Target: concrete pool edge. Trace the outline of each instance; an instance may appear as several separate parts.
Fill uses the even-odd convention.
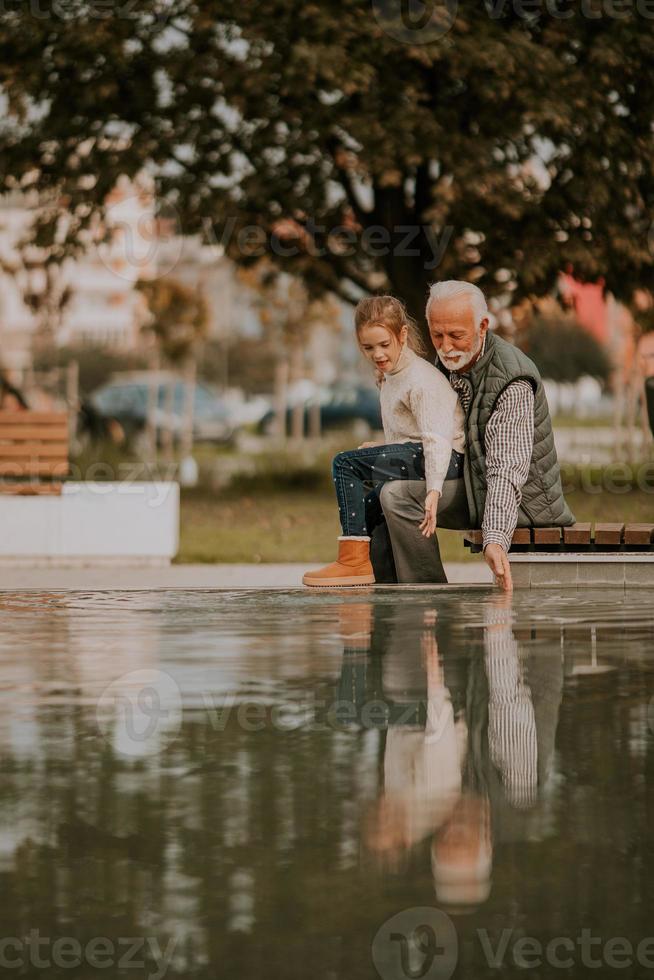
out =
[[[297,590],[304,593],[323,592],[327,590],[310,590],[302,586],[301,579],[308,566],[300,563],[256,564],[184,564],[163,566],[105,565],[35,565],[17,563],[13,566],[0,564],[0,592],[36,589],[47,589],[66,591],[139,591],[155,589],[214,589],[218,591],[245,590]],[[442,589],[460,585],[486,587],[492,584],[492,574],[482,560],[462,563],[446,563],[445,568],[450,582],[446,585],[433,584],[402,586],[382,584],[358,589],[328,590],[332,592],[365,592],[368,588],[417,589]]]
[[[445,563],[448,584],[378,585],[346,589],[308,589],[302,586],[301,579],[308,566],[299,563],[259,564],[184,564],[160,566],[152,565],[115,564],[37,565],[21,562],[0,565],[0,593],[33,590],[72,591],[138,591],[183,589],[191,590],[240,591],[296,591],[301,594],[330,593],[364,594],[370,590],[419,591],[440,591],[459,587],[486,588],[494,586],[490,569],[481,560],[462,563]],[[582,590],[587,588],[606,587],[623,589],[636,588],[654,588],[654,564],[638,554],[627,562],[624,555],[610,555],[607,561],[598,561],[598,555],[539,555],[535,562],[530,554],[510,556],[515,590],[546,589]]]

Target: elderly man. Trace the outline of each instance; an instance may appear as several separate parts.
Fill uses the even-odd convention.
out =
[[[460,400],[466,417],[467,444],[463,478],[445,482],[438,504],[437,527],[460,529],[482,527],[484,558],[505,591],[513,589],[508,553],[515,526],[571,525],[575,520],[564,499],[548,406],[540,375],[534,363],[517,348],[488,332],[489,314],[483,292],[471,283],[447,280],[432,285],[425,310],[431,338],[440,362]],[[396,577],[399,582],[446,582],[436,538],[425,538],[418,529],[425,512],[425,481],[388,482],[380,493],[385,522],[373,532],[371,555],[377,581],[392,579],[389,543],[392,548]]]

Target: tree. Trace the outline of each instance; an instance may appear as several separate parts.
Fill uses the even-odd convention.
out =
[[[578,279],[605,276],[608,289],[625,301],[652,277],[654,236],[649,233],[654,192],[652,24],[636,4],[617,13],[599,0],[548,3],[460,0],[410,20],[421,4],[396,3],[409,17],[392,17],[393,1],[272,0],[264,5],[234,0],[142,0],[109,13],[105,4],[77,0],[58,13],[38,19],[23,4],[5,4],[0,20],[0,81],[8,103],[0,161],[6,186],[37,187],[66,201],[69,225],[58,250],[73,246],[122,172],[133,178],[145,167],[156,170],[159,194],[176,208],[182,230],[223,242],[230,256],[247,265],[266,253],[284,269],[302,277],[316,295],[327,290],[351,300],[368,291],[388,289],[402,296],[421,320],[428,281],[453,276],[473,279],[490,294],[511,292],[514,300],[547,292],[561,267],[571,262]]]
[[[202,292],[187,285],[171,277],[164,277],[153,280],[140,280],[137,285],[146,300],[149,317],[145,328],[153,333],[158,347],[166,361],[173,365],[182,364],[195,353],[198,342],[206,336],[209,326],[209,312],[206,300]]]
[[[171,277],[164,277],[154,280],[140,280],[137,285],[145,298],[150,317],[144,327],[154,335],[158,350],[168,364],[183,369],[185,377],[184,402],[182,410],[181,453],[183,460],[190,456],[192,447],[193,419],[197,366],[198,345],[206,336],[209,326],[209,314],[208,305],[203,294]],[[174,379],[166,386],[164,413],[170,424],[163,429],[161,443],[167,457],[172,459],[173,439],[172,422],[176,383]],[[157,386],[151,383],[148,398],[148,424],[150,448],[154,448],[156,441],[152,419],[157,402]]]
[[[605,350],[590,333],[579,325],[572,314],[555,316],[536,314],[516,338],[517,345],[536,363],[543,377],[558,382],[574,382],[584,375],[590,375],[606,383],[611,375],[611,363]]]
[[[241,280],[252,292],[266,335],[272,339],[275,363],[274,396],[278,435],[286,435],[287,382],[301,380],[307,374],[306,355],[308,342],[314,329],[320,325],[328,325],[335,329],[340,325],[340,310],[333,296],[313,297],[299,278],[281,274],[269,260],[263,259],[250,268],[241,272]],[[291,414],[291,436],[301,438],[304,432],[304,405],[300,402],[293,406]],[[312,435],[319,435],[320,409],[315,405],[310,408],[310,430]]]
[[[43,371],[53,368],[67,368],[71,362],[77,362],[79,369],[79,388],[82,396],[88,396],[98,388],[108,382],[115,372],[144,369],[146,365],[143,355],[137,352],[120,352],[107,349],[99,345],[87,343],[81,343],[63,347],[49,347],[40,349],[35,353],[33,366],[36,371]]]
[[[267,333],[262,337],[241,336],[237,333],[229,337],[226,345],[224,341],[216,339],[209,340],[205,343],[202,358],[198,365],[199,374],[202,379],[218,387],[225,379],[225,357],[229,361],[229,385],[251,395],[258,395],[272,392],[274,384],[274,360],[276,355],[274,338]]]

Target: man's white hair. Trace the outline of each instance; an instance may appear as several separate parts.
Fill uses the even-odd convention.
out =
[[[484,294],[477,286],[470,282],[457,280],[447,280],[434,283],[431,287],[426,306],[426,316],[428,323],[431,310],[435,303],[451,299],[458,296],[466,297],[470,304],[477,329],[484,318],[489,318],[489,312]]]

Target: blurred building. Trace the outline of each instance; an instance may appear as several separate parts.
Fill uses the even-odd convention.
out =
[[[118,351],[134,351],[148,343],[142,331],[149,317],[144,298],[136,287],[139,280],[171,277],[203,292],[209,304],[209,339],[224,345],[226,366],[223,386],[228,387],[227,351],[235,336],[256,338],[263,335],[260,300],[240,277],[237,268],[220,245],[205,244],[196,236],[182,236],[174,213],[157,214],[152,178],[145,174],[133,181],[121,177],[108,198],[104,227],[96,227],[97,239],[82,257],[65,261],[49,293],[67,297],[60,310],[56,302],[38,308],[25,300],[28,293],[36,299],[46,294],[45,251],[31,247],[27,256],[19,249],[40,204],[35,192],[17,192],[0,197],[0,366],[19,376],[30,368],[35,347],[91,345]],[[360,356],[355,342],[351,308],[339,302],[340,316],[313,325],[302,358],[304,375],[322,385],[361,374]]]
[[[569,272],[560,274],[558,287],[560,295],[566,305],[572,308],[580,325],[592,335],[601,346],[607,346],[609,339],[608,310],[604,279],[600,278],[597,282],[580,282]]]
[[[29,212],[26,206],[25,195],[18,193],[11,193],[0,198],[0,349],[4,366],[11,371],[21,371],[29,365],[31,358],[32,335],[36,325],[36,321],[23,299],[19,283],[13,271],[17,263],[16,244],[24,232]]]
[[[156,223],[151,189],[145,180],[132,183],[125,179],[118,182],[108,199],[107,223],[111,228],[110,242],[89,249],[82,258],[67,261],[61,268],[57,288],[60,293],[66,292],[71,296],[59,315],[47,322],[47,315],[37,315],[24,300],[25,291],[40,296],[46,287],[46,277],[42,262],[43,254],[36,249],[30,250],[27,265],[22,260],[19,245],[35,215],[38,202],[32,195],[16,192],[0,197],[0,346],[4,366],[10,370],[21,370],[29,366],[33,344],[39,333],[48,333],[55,345],[62,346],[85,342],[120,349],[132,349],[139,345],[139,333],[145,314],[144,300],[134,287],[138,278],[149,278],[157,274]]]

